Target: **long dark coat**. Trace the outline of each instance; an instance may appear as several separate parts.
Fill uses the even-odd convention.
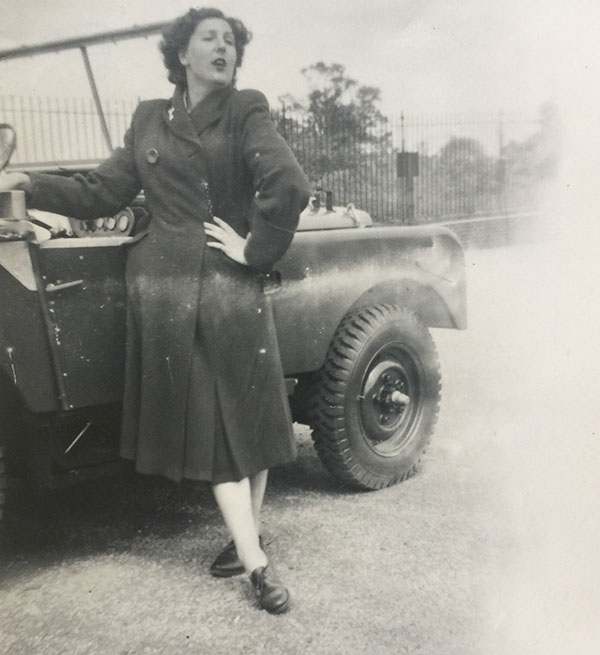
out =
[[[128,336],[121,454],[136,461],[136,470],[179,480],[183,477],[219,482],[238,479],[292,459],[296,453],[270,304],[261,287],[259,271],[268,269],[287,251],[309,192],[308,183],[293,155],[272,124],[266,99],[258,91],[225,89],[212,93],[187,114],[179,90],[172,99],[141,102],[136,111],[122,147],[90,174],[68,178],[32,173],[32,206],[80,218],[111,215],[130,202],[143,187],[151,219],[147,235],[127,249]],[[224,219],[244,238],[250,232],[245,253],[250,266],[241,266],[207,245],[203,223],[214,215]]]

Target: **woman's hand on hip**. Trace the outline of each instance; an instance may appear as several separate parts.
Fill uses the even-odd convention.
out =
[[[244,252],[246,243],[246,239],[240,236],[231,226],[217,216],[213,217],[214,223],[204,222],[204,226],[206,233],[209,238],[215,239],[215,241],[209,241],[206,245],[220,250],[231,259],[243,265],[248,265]]]

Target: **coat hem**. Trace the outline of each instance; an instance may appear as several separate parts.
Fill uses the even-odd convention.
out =
[[[267,461],[259,466],[248,467],[238,476],[235,475],[231,476],[224,475],[213,477],[209,472],[193,472],[186,470],[176,472],[171,469],[165,470],[159,467],[145,466],[138,466],[135,456],[130,456],[121,454],[121,458],[134,462],[136,472],[143,475],[158,476],[166,478],[174,482],[179,483],[185,480],[200,482],[207,482],[213,484],[218,484],[228,482],[237,482],[241,480],[254,475],[264,470],[269,470],[275,467],[293,463],[297,458],[297,453],[294,447],[294,452],[288,457],[275,458]]]

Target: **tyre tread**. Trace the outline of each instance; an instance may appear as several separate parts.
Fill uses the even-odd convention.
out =
[[[433,433],[437,421],[441,388],[439,361],[434,342],[428,330],[411,310],[390,304],[381,304],[358,308],[345,316],[333,337],[325,363],[315,380],[308,412],[314,446],[319,457],[326,468],[343,483],[363,489],[379,489],[405,480],[415,474]],[[430,369],[437,380],[431,418],[427,426],[427,434],[423,435],[423,446],[417,458],[409,467],[390,474],[376,474],[364,467],[353,452],[346,430],[344,390],[352,373],[354,361],[371,335],[391,321],[400,321],[426,341],[424,345],[430,356]]]

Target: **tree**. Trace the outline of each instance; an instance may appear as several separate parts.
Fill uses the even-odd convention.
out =
[[[452,137],[441,149],[439,158],[440,170],[439,180],[442,186],[445,204],[453,213],[462,214],[471,214],[482,204],[481,200],[492,195],[495,184],[496,171],[493,160],[486,155],[483,145],[475,139],[464,137]]]
[[[325,176],[340,179],[356,173],[376,149],[388,147],[391,140],[387,126],[387,120],[379,110],[380,90],[375,87],[361,85],[346,74],[345,67],[339,63],[327,64],[321,61],[301,70],[309,85],[308,101],[304,103],[289,96],[280,97],[284,109],[279,117],[279,129],[290,140],[298,158],[309,176],[316,185],[326,186]]]
[[[522,206],[535,205],[538,199],[545,191],[545,186],[552,182],[558,168],[561,137],[560,117],[557,108],[553,103],[547,102],[540,107],[537,122],[537,130],[523,141],[512,141],[505,146],[502,154],[505,165],[507,178],[512,190],[512,204],[517,204]]]

